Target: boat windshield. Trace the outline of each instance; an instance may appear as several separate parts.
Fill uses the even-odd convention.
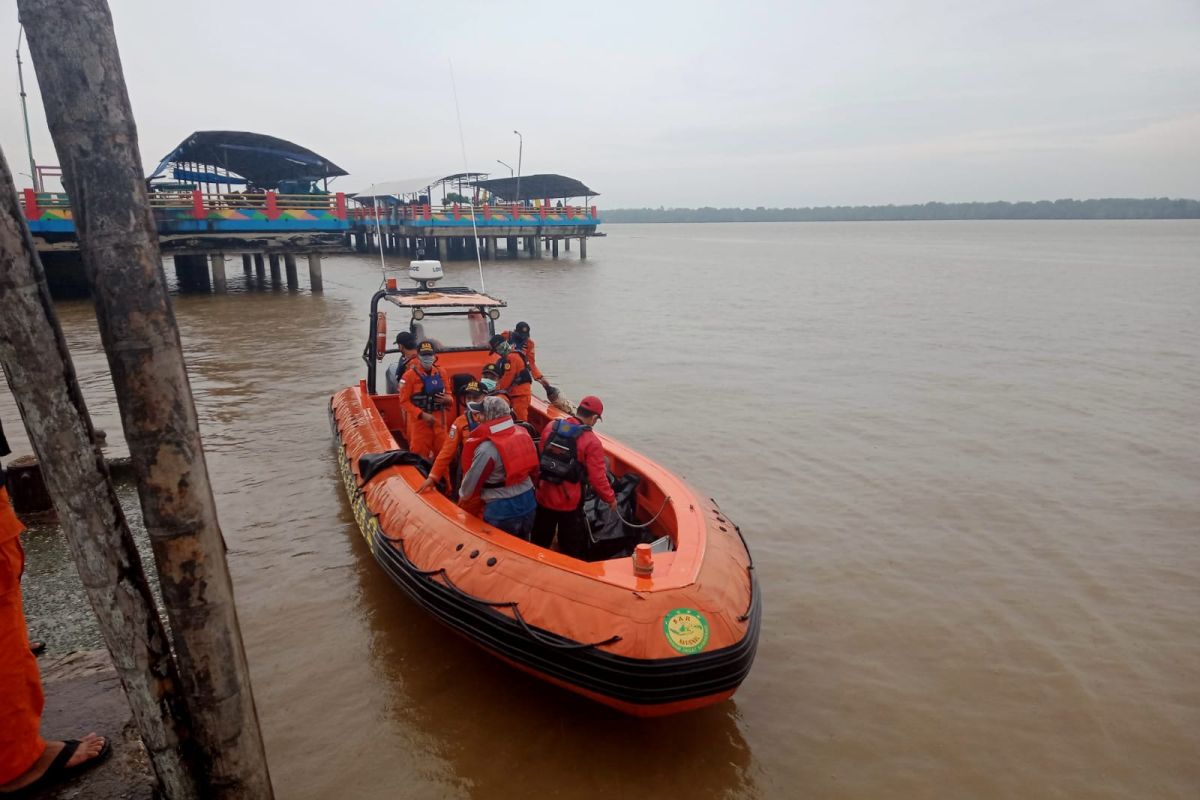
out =
[[[433,340],[439,351],[477,349],[488,349],[491,332],[490,320],[479,310],[447,309],[423,309],[424,318],[412,320],[411,329],[418,341],[428,339]]]

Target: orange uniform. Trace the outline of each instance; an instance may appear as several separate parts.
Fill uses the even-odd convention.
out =
[[[403,385],[400,390],[400,402],[408,417],[408,449],[423,458],[432,459],[441,449],[447,433],[448,414],[453,413],[451,408],[436,409],[426,388],[439,378],[442,387],[437,393],[449,393],[451,384],[446,370],[436,365],[427,370],[416,361],[405,374]],[[422,414],[427,412],[433,416],[432,422],[422,418]]]
[[[31,652],[23,611],[20,582],[25,556],[18,536],[24,528],[13,512],[0,470],[0,784],[10,782],[29,770],[46,749],[46,743],[39,734],[44,701],[36,659]]]
[[[449,429],[444,442],[436,458],[429,474],[435,483],[445,479],[449,473],[453,461],[461,456],[463,444],[468,437],[469,426],[467,417],[465,413],[458,416]],[[483,502],[478,496],[462,503],[462,507],[469,513],[480,516],[483,510]]]
[[[532,396],[531,383],[529,379],[532,369],[528,367],[530,359],[519,351],[511,350],[498,363],[500,376],[495,389],[495,393],[503,393],[507,395],[513,412],[520,421],[528,421],[528,411]]]
[[[520,349],[526,356],[528,360],[528,365],[533,379],[540,382],[544,380],[544,376],[537,365],[535,352],[536,348],[535,342],[530,338],[526,338]],[[504,331],[501,335],[507,340],[511,341],[511,331]]]

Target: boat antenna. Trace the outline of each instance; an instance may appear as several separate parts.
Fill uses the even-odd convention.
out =
[[[464,168],[464,173],[468,173],[469,169],[459,103],[452,59],[448,58],[451,79],[460,141],[460,146]],[[479,239],[475,215],[474,198],[471,198],[471,217],[477,262],[480,279],[480,292],[486,292],[481,256],[479,250]]]
[[[386,278],[387,280],[383,243],[380,226],[380,219],[379,198],[375,191],[375,183],[371,185],[372,202],[372,206],[374,213],[377,232],[377,241],[379,246],[379,250],[381,270],[381,286],[386,285]]]

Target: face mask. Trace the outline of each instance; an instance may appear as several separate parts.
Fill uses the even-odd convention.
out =
[[[422,366],[428,369],[433,366],[434,360],[434,356],[420,356],[419,360]]]
[[[488,392],[494,391],[496,385],[496,381],[492,379],[488,378],[482,378],[480,382],[484,389]]]

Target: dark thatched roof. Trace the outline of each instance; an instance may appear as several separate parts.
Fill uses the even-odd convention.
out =
[[[501,198],[508,201],[567,198],[599,195],[577,179],[555,174],[536,174],[526,176],[478,181],[475,185],[491,192]],[[517,197],[518,180],[520,189],[520,197]]]
[[[237,131],[198,131],[189,136],[160,162],[150,177],[158,176],[169,163],[190,163],[219,168],[242,177],[259,187],[274,187],[282,180],[315,180],[347,174],[344,170],[315,153],[286,140],[257,133]]]

